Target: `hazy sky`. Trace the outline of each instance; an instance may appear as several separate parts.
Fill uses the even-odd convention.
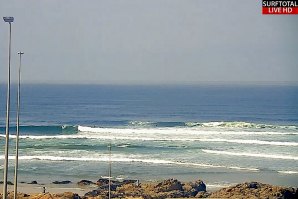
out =
[[[12,57],[13,77],[15,77],[18,64],[17,51],[21,50],[25,52],[23,59],[23,83],[67,83],[86,84],[90,83],[109,84],[199,84],[203,82],[293,82],[298,82],[298,16],[265,16],[261,14],[261,0],[255,0],[109,0],[0,0],[0,16],[14,16],[13,30]],[[1,20],[0,25],[0,82],[6,82],[8,25]]]

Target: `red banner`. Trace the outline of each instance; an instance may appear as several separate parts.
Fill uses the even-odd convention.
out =
[[[298,14],[298,7],[263,7],[262,9],[262,13],[265,14]]]

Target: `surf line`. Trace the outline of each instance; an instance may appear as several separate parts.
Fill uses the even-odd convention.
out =
[[[298,157],[283,155],[264,154],[260,154],[246,153],[240,153],[224,151],[208,150],[203,149],[202,151],[206,153],[214,154],[218,155],[222,155],[239,156],[253,157],[264,158],[276,159],[293,160],[298,160]]]

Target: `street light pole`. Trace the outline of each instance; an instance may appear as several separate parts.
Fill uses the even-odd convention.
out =
[[[7,199],[7,185],[8,167],[8,162],[9,136],[9,122],[10,104],[10,73],[11,55],[11,24],[14,20],[14,18],[12,17],[3,17],[3,20],[8,23],[9,23],[9,33],[8,52],[8,71],[7,90],[7,94],[6,113],[6,133],[5,152],[4,171],[3,190],[3,199]]]
[[[19,64],[18,77],[18,83],[17,100],[17,117],[16,122],[17,120],[16,131],[16,146],[15,163],[15,168],[14,185],[14,199],[17,199],[17,186],[18,182],[17,178],[18,174],[18,165],[19,147],[19,124],[20,106],[20,96],[21,90],[20,90],[21,72],[22,60],[22,56],[24,53],[20,51],[21,52],[18,52],[20,60]]]

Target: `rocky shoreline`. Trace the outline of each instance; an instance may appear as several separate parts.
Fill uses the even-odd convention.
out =
[[[298,189],[296,188],[276,186],[254,182],[248,182],[225,188],[212,192],[208,192],[205,184],[201,179],[194,182],[183,183],[175,179],[169,179],[156,183],[140,183],[136,180],[111,181],[111,198],[134,198],[155,199],[178,198],[224,198],[247,199],[294,199],[298,198]],[[104,199],[108,198],[108,179],[101,178],[96,183],[88,180],[82,180],[76,184],[81,187],[94,187],[94,189],[81,196],[75,193],[69,192],[58,194],[45,193],[33,194],[19,193],[17,198],[24,199]],[[67,184],[72,183],[69,181],[55,181],[54,184]],[[8,199],[13,198],[13,193],[10,191]],[[2,194],[0,194],[0,199],[2,199]]]

